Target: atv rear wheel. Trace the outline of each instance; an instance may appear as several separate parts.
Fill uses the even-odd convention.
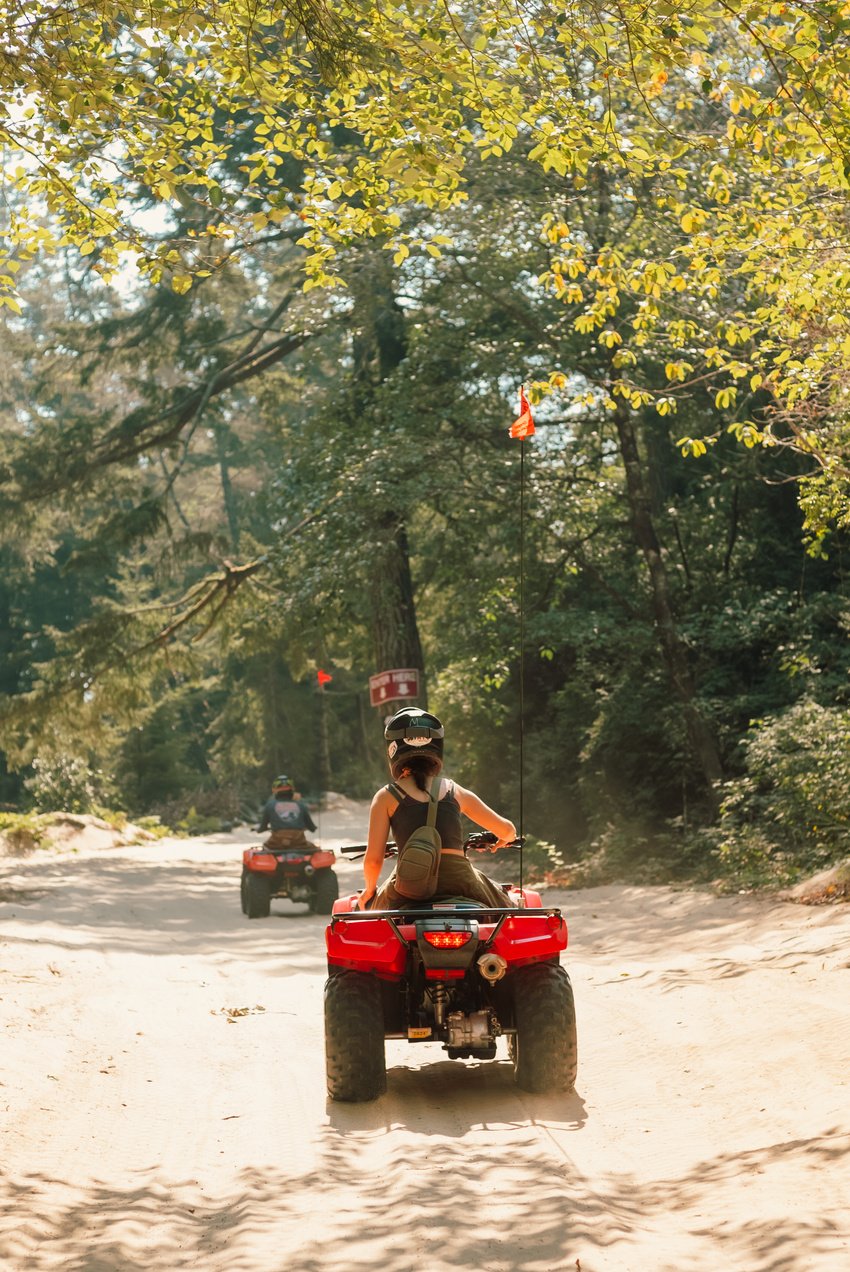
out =
[[[338,879],[332,868],[326,867],[318,870],[315,875],[314,886],[309,903],[311,912],[323,915],[330,915],[333,910],[333,904],[339,897],[339,886]]]
[[[380,983],[374,977],[354,972],[344,971],[330,975],[324,989],[326,1066],[327,1090],[332,1100],[359,1102],[375,1099],[386,1091],[386,1072],[382,1000]]]
[[[577,1039],[574,1000],[569,976],[562,967],[546,963],[518,969],[513,975],[514,1012],[516,1031],[510,1051],[517,1084],[523,1089],[534,1093],[565,1092],[573,1089],[577,1072]]]
[[[249,871],[246,876],[245,885],[245,912],[249,919],[269,917],[270,912],[271,891],[269,882],[266,878]]]

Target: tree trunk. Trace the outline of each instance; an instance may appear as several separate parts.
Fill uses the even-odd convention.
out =
[[[688,737],[701,769],[712,804],[716,809],[718,799],[717,787],[724,775],[715,737],[696,704],[695,688],[688,661],[687,649],[678,631],[671,604],[666,570],[652,515],[632,417],[627,405],[619,402],[614,416],[621,455],[624,462],[627,492],[635,541],[645,560],[649,575],[654,617],[663,659],[675,694],[679,702]]]
[[[238,552],[240,537],[238,515],[231,482],[227,430],[222,421],[216,418],[212,425],[215,441],[221,486],[223,503],[228,525],[232,551]]]
[[[420,675],[419,705],[426,706],[423,656],[417,620],[406,523],[403,512],[392,508],[377,508],[374,523],[374,552],[369,589],[370,621],[376,673],[398,668],[416,668]],[[407,354],[407,337],[404,312],[398,304],[393,291],[393,274],[384,252],[377,252],[370,267],[352,288],[356,295],[354,340],[355,386],[359,410],[367,416],[381,385],[395,372]],[[388,712],[397,704],[388,703]]]
[[[427,707],[422,649],[418,629],[406,529],[403,519],[389,511],[379,521],[379,537],[376,543],[370,591],[370,606],[372,637],[377,672],[400,668],[416,668],[420,674],[420,690],[418,705]]]

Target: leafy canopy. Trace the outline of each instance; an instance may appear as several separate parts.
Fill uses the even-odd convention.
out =
[[[420,250],[439,258],[446,237],[400,217],[404,204],[441,211],[466,200],[470,159],[497,161],[520,142],[527,161],[563,178],[565,191],[580,191],[607,171],[610,204],[637,209],[654,224],[643,251],[598,236],[554,206],[546,230],[557,248],[546,279],[569,307],[574,328],[611,354],[607,398],[672,414],[694,385],[709,384],[731,430],[747,445],[785,441],[812,457],[827,481],[811,493],[812,522],[849,519],[846,413],[850,339],[845,300],[850,274],[847,209],[850,102],[850,4],[725,0],[517,4],[495,0],[474,7],[451,0],[290,0],[280,4],[240,0],[196,6],[177,0],[104,0],[96,7],[44,0],[0,0],[5,47],[0,53],[0,141],[21,158],[9,167],[18,197],[9,204],[8,247],[0,257],[0,305],[17,312],[15,280],[22,261],[58,244],[71,245],[107,280],[131,257],[145,274],[182,294],[268,232],[297,233],[306,268],[305,289],[342,283],[342,250],[360,237],[377,238],[398,264]],[[661,386],[631,380],[628,370],[647,347],[665,371]],[[717,438],[684,436],[681,449],[697,455]],[[178,235],[162,233],[163,219],[184,227]]]
[[[324,279],[334,244],[359,234],[393,234],[397,204],[412,201],[440,207],[461,197],[466,147],[497,158],[523,133],[534,141],[530,159],[563,173],[585,174],[595,161],[616,165],[633,178],[667,168],[683,149],[725,150],[712,128],[693,127],[686,117],[706,94],[727,105],[736,120],[725,141],[760,154],[775,176],[797,166],[825,189],[845,189],[849,5],[693,2],[516,5],[497,0],[473,8],[458,3],[294,0],[281,4],[237,0],[205,6],[160,0],[141,5],[105,0],[96,7],[34,0],[3,0],[0,10],[7,45],[0,56],[1,137],[24,157],[11,178],[32,197],[29,216],[14,217],[10,237],[27,251],[50,243],[50,232],[39,224],[39,210],[49,207],[65,236],[87,255],[97,250],[107,274],[122,250],[135,251],[144,270],[169,270],[179,289],[227,243],[237,245],[298,206],[313,277]],[[163,205],[198,203],[209,215],[200,243],[184,243],[176,257],[147,242],[124,199],[135,182]],[[363,140],[363,150],[341,164],[332,142],[334,130],[349,130]],[[236,175],[222,170],[238,139],[250,138],[253,147]],[[621,117],[616,99],[626,89],[630,120]]]

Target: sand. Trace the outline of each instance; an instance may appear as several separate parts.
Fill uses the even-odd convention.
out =
[[[576,1093],[563,1097],[530,1096],[517,1090],[504,1049],[495,1062],[448,1061],[438,1044],[387,1043],[388,1093],[367,1106],[330,1105],[325,1093],[322,1016],[325,920],[287,902],[274,902],[270,919],[249,921],[240,912],[238,886],[243,833],[0,859],[0,1268],[5,1272],[183,1272],[335,1272],[473,1269],[482,1272],[837,1272],[850,1267],[850,905],[807,907],[757,897],[620,886],[546,894],[569,919],[570,947],[563,957],[576,993],[580,1060]],[[346,803],[322,820],[323,845],[361,839],[365,807]],[[344,891],[355,889],[360,867],[346,862],[338,868]]]

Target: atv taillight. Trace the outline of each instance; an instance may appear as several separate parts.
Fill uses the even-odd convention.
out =
[[[469,941],[472,935],[471,931],[425,931],[423,935],[426,942],[437,949],[456,949],[461,947]]]

